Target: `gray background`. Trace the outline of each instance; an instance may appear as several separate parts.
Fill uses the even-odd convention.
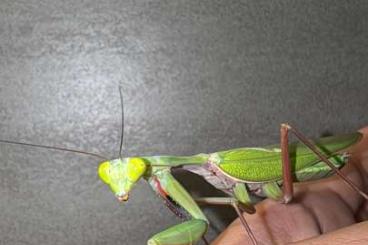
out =
[[[24,1],[2,0],[0,6],[0,138],[96,151],[111,157],[118,155],[120,120],[119,83],[124,89],[126,115],[125,140],[125,155],[170,154],[182,155],[246,146],[258,146],[278,142],[280,122],[291,122],[312,138],[322,134],[351,132],[367,124],[368,92],[367,86],[368,36],[368,1],[104,1]],[[120,205],[109,190],[97,177],[98,159],[74,154],[0,144],[0,244],[143,244],[152,235],[168,226],[179,222],[142,181],[133,192],[129,204]],[[212,223],[209,238],[213,238],[234,217],[232,210],[205,209]],[[208,195],[214,192],[197,177],[180,174],[179,177],[194,194]]]

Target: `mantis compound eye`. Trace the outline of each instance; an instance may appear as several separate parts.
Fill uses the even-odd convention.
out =
[[[110,182],[110,177],[109,173],[110,167],[110,162],[108,161],[106,161],[101,163],[98,169],[98,174],[101,180],[107,184],[111,183]]]
[[[141,158],[130,158],[127,164],[127,179],[128,177],[129,181],[134,182],[138,181],[145,172],[147,168],[145,163],[143,159]]]

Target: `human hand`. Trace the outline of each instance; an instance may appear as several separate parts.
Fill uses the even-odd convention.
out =
[[[282,204],[273,200],[267,199],[256,205],[256,214],[251,215],[244,213],[244,216],[251,228],[259,244],[282,244],[296,242],[300,244],[340,244],[350,242],[354,242],[354,244],[368,244],[368,221],[357,224],[356,223],[368,219],[368,201],[363,199],[359,194],[354,191],[337,176],[334,176],[318,181],[299,183],[294,183],[294,198],[290,204]],[[349,150],[351,157],[348,163],[342,170],[345,175],[367,193],[368,189],[368,127],[359,130],[363,133],[363,139]],[[227,245],[252,244],[238,218],[223,232],[217,238],[211,245]]]

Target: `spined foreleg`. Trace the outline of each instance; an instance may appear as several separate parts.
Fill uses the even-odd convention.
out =
[[[175,178],[171,175],[170,171],[165,169],[157,172],[150,180],[151,185],[157,193],[167,200],[171,200],[181,207],[192,216],[192,219],[183,223],[171,227],[155,235],[148,241],[148,245],[190,245],[195,243],[203,237],[208,227],[208,221],[199,207],[189,194]]]

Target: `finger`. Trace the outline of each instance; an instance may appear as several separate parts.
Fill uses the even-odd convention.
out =
[[[299,203],[293,203],[285,205],[267,198],[256,206],[257,213],[250,215],[245,213],[243,214],[251,228],[253,233],[260,244],[283,244],[304,239],[315,236],[320,234],[318,224],[315,222],[314,217],[309,211],[309,210]],[[212,244],[217,245],[225,244],[229,245],[244,244],[251,244],[251,242],[244,230],[239,220],[235,220]]]
[[[309,245],[314,245],[335,244],[335,245],[344,244],[344,245],[349,244],[360,245],[367,244],[368,240],[368,222],[363,222],[357,224],[328,233],[320,236],[295,243],[295,244],[300,245],[308,244]]]
[[[368,126],[359,130],[363,135],[363,139],[356,145],[352,148],[353,158],[361,173],[364,178],[364,183],[366,188],[368,185]]]

